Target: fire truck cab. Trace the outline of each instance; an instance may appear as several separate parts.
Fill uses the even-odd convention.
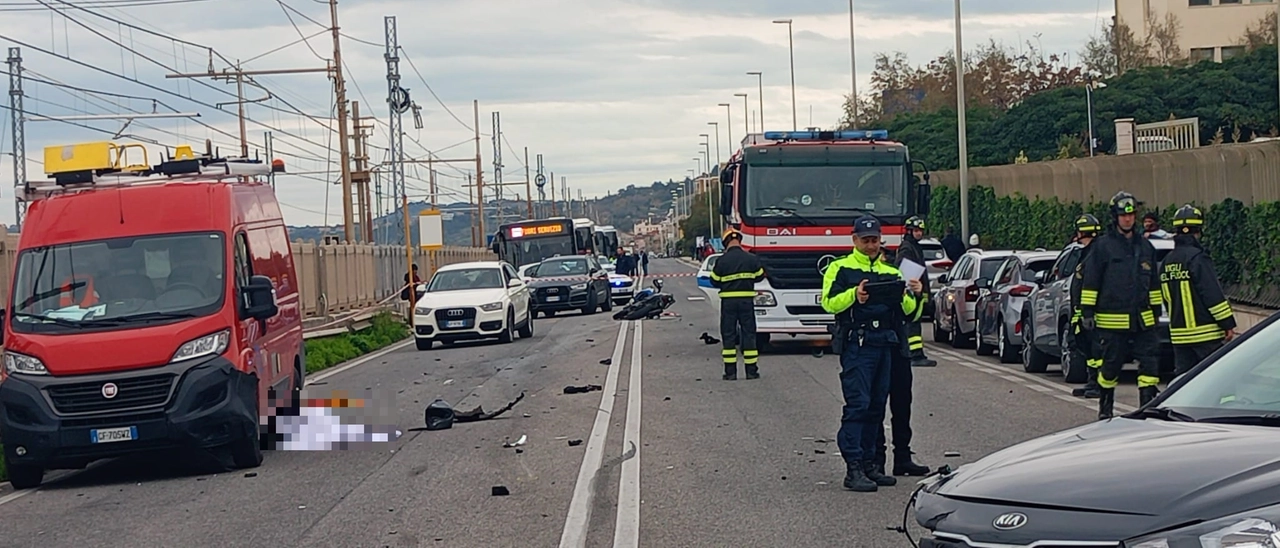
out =
[[[907,217],[928,214],[931,195],[928,168],[921,162],[911,160],[906,145],[889,140],[886,130],[854,130],[846,131],[774,131],[749,135],[721,173],[721,214],[744,235],[742,246],[760,259],[766,276],[756,287],[757,330],[762,346],[777,334],[830,336],[827,327],[835,319],[820,306],[823,272],[830,263],[852,251],[852,221],[867,213],[881,221],[885,246],[892,250],[900,244]],[[920,166],[923,175],[913,173]]]

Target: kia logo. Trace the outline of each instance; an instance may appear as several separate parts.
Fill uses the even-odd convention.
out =
[[[1006,513],[995,518],[993,522],[993,527],[999,530],[1011,530],[1019,528],[1023,526],[1027,523],[1028,519],[1026,515],[1021,513]]]
[[[451,317],[461,316],[464,315],[464,311],[460,309],[456,309],[452,310],[449,310],[447,314]]]
[[[837,258],[833,255],[828,254],[823,256],[818,259],[817,264],[817,269],[820,274],[826,273],[825,271]]]
[[[103,385],[101,391],[103,397],[107,399],[111,399],[115,397],[118,393],[118,386],[110,382]]]

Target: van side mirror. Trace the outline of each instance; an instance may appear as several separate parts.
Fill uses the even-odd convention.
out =
[[[276,301],[275,289],[273,283],[267,276],[257,275],[251,277],[249,282],[242,290],[245,296],[247,304],[244,311],[244,316],[259,320],[266,320],[277,315],[279,311]]]
[[[920,216],[926,216],[929,214],[931,203],[931,187],[927,182],[920,184],[918,187],[917,200],[917,211]],[[928,176],[926,173],[926,180]]]

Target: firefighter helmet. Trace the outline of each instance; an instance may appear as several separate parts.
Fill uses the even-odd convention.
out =
[[[1076,218],[1074,224],[1077,232],[1091,236],[1095,236],[1102,231],[1102,227],[1098,219],[1091,214],[1085,213]]]
[[[908,229],[918,229],[924,232],[925,228],[925,221],[922,217],[918,216],[912,216],[905,220],[904,226]]]
[[[1187,204],[1178,209],[1174,216],[1173,225],[1176,231],[1181,234],[1188,234],[1200,231],[1204,223],[1204,217],[1203,213],[1200,209],[1189,204]]]
[[[1126,191],[1120,191],[1113,196],[1110,202],[1110,212],[1113,219],[1126,214],[1136,214],[1139,208],[1142,204],[1135,196]]]
[[[740,232],[735,229],[730,227],[726,229],[722,236],[722,241],[726,243],[731,240],[735,240],[742,241],[743,236]]]

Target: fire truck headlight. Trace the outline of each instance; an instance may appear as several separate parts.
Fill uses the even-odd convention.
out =
[[[778,305],[774,295],[771,291],[757,291],[756,295],[754,298],[754,306],[761,307],[774,307]]]

